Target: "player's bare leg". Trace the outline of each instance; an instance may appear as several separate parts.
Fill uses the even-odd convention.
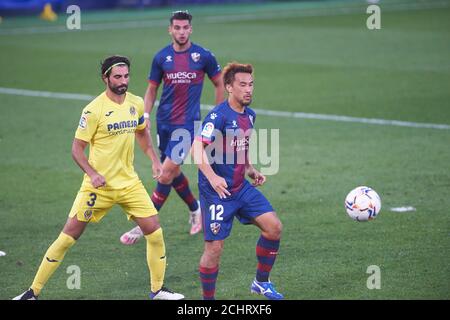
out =
[[[166,259],[165,246],[162,229],[160,227],[158,215],[154,215],[146,218],[133,218],[141,229],[147,242],[147,261],[150,273],[150,281],[151,289],[150,298],[156,300],[179,300],[184,298],[183,294],[176,293],[164,287],[164,281],[166,265]]]
[[[76,240],[78,240],[84,231],[88,223],[87,222],[79,221],[76,217],[76,216],[72,218],[68,218],[62,232],[70,236]]]
[[[256,277],[251,286],[251,292],[262,295],[273,300],[279,300],[285,297],[276,290],[272,282],[270,282],[269,276],[277,255],[279,247],[282,230],[282,225],[275,212],[267,212],[255,218],[253,222],[261,231],[261,235],[256,246],[256,253],[258,261]]]
[[[261,235],[268,239],[273,240],[280,240],[282,231],[282,224],[275,212],[269,212],[256,217],[253,222],[261,231]]]

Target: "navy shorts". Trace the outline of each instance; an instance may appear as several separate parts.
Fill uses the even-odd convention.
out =
[[[204,240],[222,240],[228,237],[231,231],[234,216],[243,224],[251,224],[253,219],[265,213],[275,211],[270,203],[264,195],[247,181],[245,180],[243,188],[237,193],[225,199],[220,199],[217,193],[212,190],[200,190],[200,201],[202,213],[204,236]]]
[[[194,125],[173,125],[157,123],[157,144],[160,151],[160,158],[162,163],[167,156],[176,164],[181,165],[186,157],[189,155],[190,149],[193,142],[194,136]]]

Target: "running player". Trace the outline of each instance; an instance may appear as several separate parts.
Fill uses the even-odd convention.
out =
[[[144,98],[145,106],[144,117],[148,119],[155,102],[158,88],[163,81],[163,89],[156,117],[158,142],[163,168],[163,174],[159,177],[156,189],[153,192],[151,198],[158,212],[162,207],[173,187],[189,208],[190,213],[189,220],[191,225],[190,234],[195,234],[201,231],[201,212],[198,202],[191,191],[188,180],[180,170],[184,159],[188,155],[194,136],[194,121],[200,120],[200,100],[205,74],[209,77],[214,86],[216,105],[224,100],[224,92],[220,66],[211,52],[190,41],[192,16],[186,11],[176,11],[171,15],[168,31],[172,38],[172,43],[161,50],[154,56],[150,73],[148,80],[149,84]],[[129,245],[136,243],[143,235],[139,225],[121,236],[121,243]],[[177,133],[181,133],[183,138],[176,138]],[[149,128],[151,123],[147,119]]]

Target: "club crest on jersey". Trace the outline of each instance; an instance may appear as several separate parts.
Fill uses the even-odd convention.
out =
[[[194,62],[198,62],[200,59],[200,54],[196,52],[192,53],[191,52],[191,57]]]
[[[234,119],[232,122],[232,127],[235,128],[237,127],[237,123]]]
[[[166,61],[164,62],[172,62],[172,56],[168,55],[167,57],[166,55]]]
[[[209,123],[206,123],[202,131],[201,135],[205,137],[210,138],[212,135],[214,128],[214,124],[211,122],[207,122]]]
[[[90,218],[91,218],[93,214],[93,210],[87,210],[84,212],[84,216],[86,220],[90,220]]]
[[[87,124],[87,118],[85,116],[81,116],[79,123],[79,128],[84,130],[85,128],[86,130]]]
[[[133,116],[137,115],[136,114],[136,108],[133,106],[131,106],[129,110],[130,114]]]
[[[213,234],[216,235],[219,233],[221,227],[220,223],[215,222],[210,224],[210,228]]]

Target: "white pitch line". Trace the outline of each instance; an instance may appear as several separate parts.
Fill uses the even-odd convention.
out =
[[[31,90],[11,88],[0,87],[0,94],[18,95],[19,96],[36,97],[51,98],[71,100],[77,100],[88,101],[93,100],[94,96],[82,94],[64,93]]]
[[[379,125],[398,126],[402,127],[450,130],[450,125],[446,124],[423,123],[403,121],[372,118],[362,118],[338,115],[321,114],[297,112],[281,111],[262,109],[254,109],[257,114],[278,117],[307,119],[331,121],[361,123]],[[10,88],[0,87],[0,94],[14,95],[32,97],[52,98],[57,99],[73,100],[90,101],[96,97],[94,96],[84,94],[68,93],[63,93],[31,90]],[[210,110],[215,106],[202,104],[201,109],[206,110]]]
[[[232,14],[217,16],[198,16],[198,23],[216,23],[245,21],[278,19],[283,18],[308,17],[335,16],[360,13],[365,14],[365,7],[357,6],[346,7],[334,6],[324,6],[320,8],[294,8],[287,9],[281,8],[278,10],[271,12],[262,11],[255,14]],[[112,22],[102,23],[87,23],[82,25],[80,30],[68,30],[65,25],[9,28],[0,29],[0,35],[42,34],[49,33],[57,33],[75,31],[95,31],[121,29],[134,29],[165,26],[167,25],[167,19],[162,19]],[[384,3],[380,5],[383,11],[397,11],[429,9],[445,8],[450,6],[449,1],[443,0],[442,1],[414,3]]]

